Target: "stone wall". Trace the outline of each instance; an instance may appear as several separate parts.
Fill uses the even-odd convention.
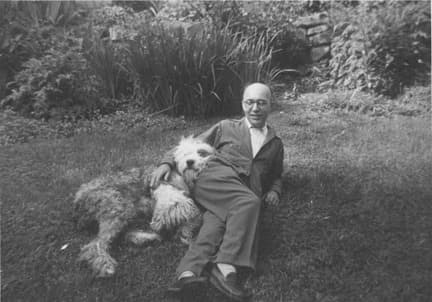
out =
[[[313,62],[317,62],[328,59],[330,56],[330,48],[332,33],[332,27],[329,16],[326,12],[320,12],[312,15],[301,17],[294,22],[294,25],[298,27],[305,35],[308,39],[311,45],[311,59]]]

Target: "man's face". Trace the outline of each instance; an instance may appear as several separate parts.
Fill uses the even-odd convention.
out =
[[[271,99],[271,93],[269,88],[263,84],[257,83],[249,86],[245,90],[243,95],[242,106],[245,116],[253,127],[261,128],[265,125],[266,121],[271,109],[270,101]]]

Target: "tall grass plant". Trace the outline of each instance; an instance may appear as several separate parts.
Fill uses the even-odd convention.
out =
[[[198,116],[206,116],[225,113],[234,113],[240,111],[240,104],[239,100],[242,88],[247,82],[260,81],[269,83],[274,80],[280,71],[271,67],[271,58],[272,50],[268,45],[271,38],[268,34],[261,34],[257,40],[239,33],[232,33],[228,27],[220,29],[207,24],[199,31],[192,34],[180,27],[170,28],[159,23],[155,25],[140,34],[139,38],[130,43],[129,69],[135,80],[135,95],[144,104],[154,111],[165,110],[175,115]]]
[[[89,34],[85,37],[83,45],[84,49],[84,55],[91,69],[101,83],[103,88],[102,90],[106,97],[114,99],[119,99],[122,95],[126,94],[129,87],[129,78],[126,71],[124,61],[124,47],[117,47],[108,39],[103,40],[90,30],[89,29]]]

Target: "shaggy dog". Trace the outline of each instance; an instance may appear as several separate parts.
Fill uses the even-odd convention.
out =
[[[191,190],[198,175],[214,153],[214,149],[209,145],[193,137],[181,139],[173,154],[176,165],[167,181],[162,181],[156,189],[149,188],[149,173],[140,169],[133,169],[127,172],[99,177],[80,187],[73,202],[75,207],[75,217],[79,228],[87,227],[90,223],[97,221],[99,228],[97,237],[81,249],[79,260],[88,262],[97,277],[108,277],[114,274],[118,262],[108,254],[109,246],[119,233],[136,218],[141,215],[151,217],[150,227],[152,231],[133,230],[126,233],[126,239],[136,244],[140,244],[161,239],[161,233],[175,230],[181,227],[181,238],[184,243],[189,243],[192,239],[194,231],[201,223],[201,217],[200,212],[190,195]]]

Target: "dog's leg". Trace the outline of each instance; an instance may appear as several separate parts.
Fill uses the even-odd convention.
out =
[[[173,186],[164,184],[161,184],[153,193],[155,200],[155,207],[150,225],[153,231],[160,233],[162,229],[171,230],[186,222],[190,217],[200,213],[199,212],[192,199],[184,194],[184,192]]]
[[[202,224],[202,215],[200,214],[190,219],[180,227],[180,240],[183,244],[188,245],[189,245],[193,242],[195,237],[199,230]]]
[[[143,244],[155,241],[161,241],[161,237],[159,234],[152,232],[147,232],[140,230],[132,230],[134,231],[129,231],[126,235],[126,239],[136,245],[143,245]]]
[[[99,232],[97,237],[92,241],[81,249],[79,260],[82,261],[87,261],[91,266],[94,273],[99,277],[109,277],[114,275],[117,264],[116,260],[112,258],[108,251],[112,241],[119,233],[128,222],[120,217],[110,220],[102,221],[99,226]]]
[[[189,224],[184,224],[180,229],[180,241],[185,245],[189,246],[193,241],[193,228],[191,228]]]
[[[72,217],[73,221],[74,220],[78,230],[83,230],[85,229],[93,223],[97,222],[96,221],[94,214],[87,208],[86,199],[80,195],[81,199],[75,199],[73,203],[74,205],[74,209]]]

